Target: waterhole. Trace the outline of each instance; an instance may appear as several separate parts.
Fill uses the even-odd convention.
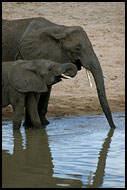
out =
[[[125,117],[124,113],[116,113],[112,116],[117,128],[115,130],[111,130],[104,115],[70,117],[52,118],[48,118],[50,124],[45,129],[39,130],[25,130],[22,125],[20,131],[13,132],[12,127],[12,121],[3,121],[2,124],[2,188],[13,188],[56,188],[54,187],[63,188],[124,188],[125,186]]]

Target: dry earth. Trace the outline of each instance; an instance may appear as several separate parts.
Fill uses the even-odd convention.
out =
[[[110,107],[113,112],[124,112],[125,106],[125,6],[124,2],[2,2],[2,17],[8,19],[12,19],[32,17],[42,16],[57,24],[62,24],[70,26],[74,26],[77,25],[82,26],[87,33],[93,45],[95,51],[101,64],[105,78],[105,85],[108,99]],[[78,115],[95,114],[93,113],[99,114],[103,113],[98,100],[95,84],[92,78],[94,88],[90,88],[86,74],[85,69],[79,71],[76,77],[70,80],[64,80],[58,84],[54,85],[51,95],[48,111],[48,116]],[[12,113],[11,106],[7,106],[9,107],[2,109],[3,119],[9,119],[12,117]]]

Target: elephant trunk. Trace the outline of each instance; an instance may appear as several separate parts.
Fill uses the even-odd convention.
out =
[[[64,65],[60,66],[59,71],[59,75],[62,75],[63,74],[70,77],[74,77],[77,73],[77,68],[74,64],[70,63],[66,63],[68,64],[62,64]]]
[[[110,109],[108,103],[106,95],[105,90],[104,80],[102,71],[99,61],[97,61],[96,66],[95,68],[95,66],[90,69],[94,78],[97,90],[99,100],[104,113],[105,113],[105,115],[108,121],[111,128],[115,128],[115,125],[114,125]]]

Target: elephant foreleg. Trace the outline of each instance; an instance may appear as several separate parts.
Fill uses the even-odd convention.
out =
[[[26,106],[25,112],[25,116],[23,125],[26,126],[32,126],[32,124],[28,111]]]
[[[24,109],[24,97],[23,100],[20,96],[20,100],[19,98],[17,102],[13,102],[15,103],[13,104],[12,105],[14,111],[13,124],[13,130],[18,129],[20,129],[21,123],[22,118]]]
[[[26,102],[26,107],[32,123],[32,124],[31,128],[33,126],[35,128],[41,128],[41,122],[39,117],[38,110],[37,101],[35,95],[32,93],[28,95]]]
[[[28,106],[27,105],[29,96],[27,96],[25,102],[26,106],[25,107],[25,121],[23,125],[27,127],[28,129],[28,127],[32,127],[32,123],[29,113]],[[40,94],[35,93],[35,95],[34,95],[36,100],[37,106],[39,101],[40,95]]]
[[[49,122],[46,118],[46,112],[47,114],[49,100],[51,91],[51,85],[48,89],[48,92],[45,94],[41,94],[39,101],[38,108],[38,110],[41,122],[42,125],[48,125],[49,123]]]
[[[50,96],[51,91],[51,87],[49,87],[48,90],[48,92],[44,94],[41,94],[40,97],[38,104],[38,111],[42,126],[43,125],[48,125],[49,123],[49,122],[46,118],[47,108],[48,110],[48,104]],[[26,106],[25,115],[25,120],[24,125],[27,126],[32,126],[32,124],[29,113],[28,112],[27,108]]]

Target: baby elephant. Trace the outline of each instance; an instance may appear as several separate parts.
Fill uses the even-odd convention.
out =
[[[2,107],[4,107],[10,104],[12,105],[14,112],[13,125],[13,129],[20,129],[21,122],[24,108],[25,106],[27,109],[29,114],[34,128],[39,128],[41,127],[41,123],[40,118],[38,112],[38,104],[41,92],[42,93],[46,93],[48,89],[50,86],[59,82],[63,79],[60,78],[70,78],[75,76],[77,72],[77,67],[73,64],[71,63],[61,64],[47,60],[42,59],[40,60],[19,60],[11,62],[3,62],[2,67]]]

